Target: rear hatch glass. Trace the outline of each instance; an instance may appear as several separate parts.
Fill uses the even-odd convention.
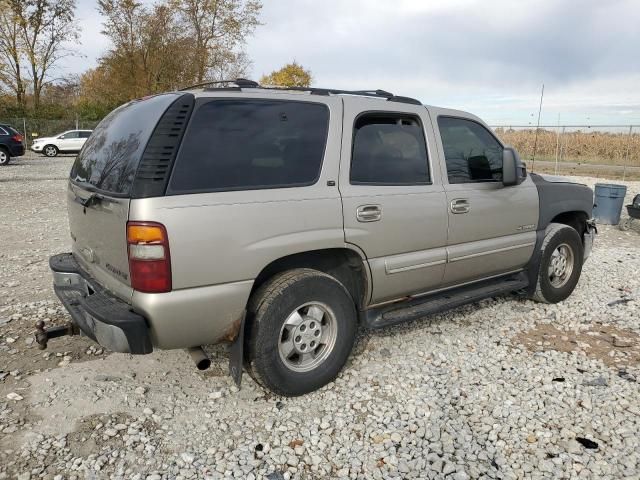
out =
[[[130,102],[113,111],[97,126],[79,154],[71,170],[68,194],[68,211],[74,254],[78,261],[98,282],[121,298],[128,301],[131,295],[126,238],[126,223],[128,219],[130,192],[140,159],[158,121],[179,94],[166,94]]]
[[[102,120],[85,143],[72,168],[70,177],[73,182],[91,190],[97,189],[115,196],[127,197],[130,193],[136,170],[145,147],[159,119],[165,111],[178,96],[178,94],[165,94],[130,102],[116,109]]]

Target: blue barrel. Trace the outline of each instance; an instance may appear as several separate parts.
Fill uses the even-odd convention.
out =
[[[619,223],[627,187],[623,185],[611,184],[601,184],[599,183],[595,185],[595,197],[593,215],[597,223],[612,225],[616,225]]]

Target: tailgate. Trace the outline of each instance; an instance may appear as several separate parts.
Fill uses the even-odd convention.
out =
[[[68,211],[73,253],[80,265],[103,286],[125,301],[130,301],[132,290],[130,285],[126,233],[126,224],[128,216],[130,198],[121,198],[104,195],[98,195],[74,185],[70,181],[68,189]]]
[[[71,170],[68,188],[68,211],[74,256],[80,265],[101,285],[123,300],[130,302],[132,293],[129,271],[126,231],[132,187],[141,158],[154,129],[167,109],[184,94],[169,93],[132,101],[116,109],[101,121],[84,145]]]

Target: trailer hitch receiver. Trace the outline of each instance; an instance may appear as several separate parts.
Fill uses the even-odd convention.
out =
[[[74,324],[70,322],[60,326],[56,326],[45,329],[44,326],[44,321],[40,320],[35,324],[36,331],[34,336],[40,350],[43,350],[47,348],[48,340],[52,338],[56,338],[68,335],[79,335],[79,328]]]

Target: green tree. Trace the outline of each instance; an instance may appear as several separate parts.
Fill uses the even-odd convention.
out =
[[[292,63],[286,65],[280,69],[272,72],[268,75],[263,75],[260,81],[261,84],[267,86],[290,87],[308,87],[311,85],[312,79],[311,71],[304,68],[294,60]]]

